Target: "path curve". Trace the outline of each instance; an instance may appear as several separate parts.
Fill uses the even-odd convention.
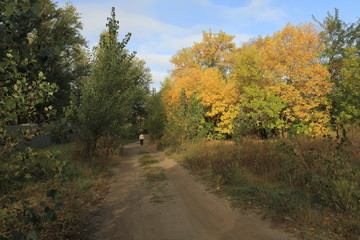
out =
[[[125,158],[116,169],[113,177],[110,182],[109,192],[99,209],[98,213],[92,220],[95,231],[90,239],[115,240],[243,240],[291,240],[296,239],[289,234],[272,228],[270,223],[261,219],[258,215],[244,214],[235,209],[231,208],[228,202],[207,191],[205,186],[189,174],[187,170],[180,166],[162,152],[157,151],[153,145],[146,145],[141,146],[137,143],[125,145]],[[143,169],[138,160],[140,155],[145,152],[153,156],[160,162],[154,165],[165,169],[168,180],[156,186],[149,187],[143,173]]]

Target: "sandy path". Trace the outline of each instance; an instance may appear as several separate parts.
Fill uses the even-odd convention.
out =
[[[143,146],[133,143],[125,147],[125,159],[116,170],[111,182],[109,193],[93,220],[95,232],[92,237],[93,239],[110,240],[184,240],[192,239],[201,240],[286,240],[295,239],[288,234],[271,228],[270,223],[262,220],[260,216],[244,214],[230,207],[228,202],[206,191],[206,187],[198,181],[184,169],[163,153],[155,150],[154,146]],[[145,151],[160,161],[156,165],[166,170],[167,180],[154,186],[145,181],[143,170],[138,161],[140,153]]]

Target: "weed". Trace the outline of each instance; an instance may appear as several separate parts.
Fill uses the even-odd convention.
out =
[[[139,161],[142,166],[145,166],[153,164],[158,163],[158,160],[153,157],[152,156],[147,154],[148,155],[144,155],[139,158]]]
[[[163,168],[159,167],[146,166],[144,169],[144,172],[147,180],[153,182],[163,181],[167,180],[167,177]]]

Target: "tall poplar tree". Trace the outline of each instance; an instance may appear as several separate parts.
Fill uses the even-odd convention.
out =
[[[83,84],[80,99],[80,103],[77,110],[77,123],[80,133],[80,137],[86,145],[86,151],[90,153],[96,149],[98,141],[102,136],[111,139],[124,136],[126,129],[136,124],[134,115],[140,114],[143,101],[139,97],[147,94],[150,80],[149,70],[145,67],[143,62],[135,58],[135,52],[131,53],[125,48],[130,39],[131,35],[129,32],[122,41],[118,41],[118,35],[119,23],[115,17],[115,8],[112,8],[111,15],[108,19],[107,30],[101,34],[99,45],[95,49],[95,59],[93,60],[91,73],[89,77]]]

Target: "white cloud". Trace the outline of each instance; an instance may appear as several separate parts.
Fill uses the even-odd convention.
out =
[[[255,36],[248,34],[235,34],[235,40],[234,40],[236,43],[238,47],[242,45],[242,44],[247,42],[252,38]]]
[[[171,55],[152,54],[144,54],[140,52],[137,55],[139,58],[145,60],[148,66],[152,67],[150,68],[163,69],[169,69],[170,65],[170,61]]]
[[[120,22],[120,27],[127,32],[131,32],[139,37],[146,38],[151,38],[153,35],[161,33],[177,33],[183,30],[179,27],[161,22],[153,18],[142,15],[131,13],[126,12],[122,10],[120,10],[117,16]]]
[[[238,8],[233,10],[232,12],[234,15],[241,14],[247,16],[254,17],[256,20],[261,21],[277,21],[285,16],[285,14],[283,10],[279,8],[272,7],[271,4],[271,0],[251,0],[249,4],[247,6]]]
[[[153,84],[152,82],[151,87],[158,89],[160,89],[161,85],[161,83],[165,81],[165,79],[168,75],[168,73],[163,72],[151,71],[152,76],[153,80]]]
[[[176,51],[186,47],[190,47],[196,42],[201,42],[202,38],[202,33],[200,30],[199,33],[194,35],[186,35],[181,37],[177,37],[175,38],[171,36],[167,35],[169,36],[164,37],[164,47],[169,48],[167,49],[172,49]]]

